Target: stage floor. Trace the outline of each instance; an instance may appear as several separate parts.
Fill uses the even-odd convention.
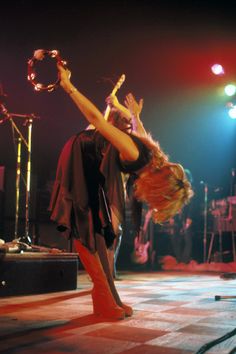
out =
[[[220,273],[199,273],[165,271],[155,272],[123,272],[119,273],[121,280],[115,281],[124,302],[133,306],[134,312],[133,316],[120,321],[109,321],[100,319],[92,314],[92,307],[90,291],[91,284],[85,272],[79,270],[78,277],[77,290],[68,291],[46,294],[0,298],[0,353],[41,354],[77,353],[82,354],[163,354],[186,354],[195,353],[204,345],[230,332],[236,328],[236,299],[223,299],[215,302],[215,295],[236,295],[236,279],[225,280],[220,277]],[[236,334],[220,344],[207,351],[207,354],[228,354],[236,345]]]

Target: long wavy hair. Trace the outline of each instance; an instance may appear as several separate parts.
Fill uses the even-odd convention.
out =
[[[135,182],[135,195],[137,199],[145,202],[152,211],[152,218],[155,223],[163,223],[175,215],[182,209],[184,205],[188,203],[190,199],[193,195],[193,191],[185,173],[184,168],[179,164],[170,162],[168,156],[161,150],[159,143],[154,141],[149,133],[146,137],[139,137],[147,147],[151,150],[152,154],[151,160],[140,172],[138,177]]]

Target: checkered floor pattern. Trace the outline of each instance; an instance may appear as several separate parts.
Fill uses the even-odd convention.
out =
[[[134,310],[133,316],[120,321],[111,321],[103,320],[93,315],[90,290],[91,286],[90,280],[84,271],[79,271],[78,275],[77,290],[45,294],[0,298],[0,353],[35,354],[51,354],[68,353],[91,354],[187,354],[196,353],[203,345],[223,336],[236,328],[236,279],[222,279],[219,273],[208,272],[202,273],[194,273],[166,271],[154,272],[123,272],[119,274],[120,280],[116,282],[122,301],[132,306]],[[236,345],[236,335],[207,350],[207,354],[228,354]],[[215,301],[215,295],[223,296],[219,301]]]

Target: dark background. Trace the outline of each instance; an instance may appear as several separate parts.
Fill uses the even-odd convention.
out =
[[[236,81],[236,39],[235,1],[114,1],[76,2],[66,1],[60,5],[56,2],[34,1],[11,1],[1,4],[0,15],[0,81],[7,96],[3,101],[10,112],[21,114],[33,113],[41,118],[33,123],[32,152],[32,172],[36,189],[48,191],[50,182],[54,178],[58,154],[66,141],[72,134],[87,126],[86,121],[67,96],[60,88],[52,93],[37,93],[27,79],[27,63],[36,49],[58,49],[72,71],[72,82],[98,105],[101,110],[105,109],[105,97],[112,91],[112,86],[123,72],[127,79],[118,93],[121,102],[130,90],[138,98],[144,97],[144,106],[142,117],[145,126],[160,143],[163,148],[173,161],[179,162],[192,171],[198,205],[197,214],[202,215],[204,194],[202,181],[208,185],[209,200],[230,196],[232,180],[232,169],[236,167],[236,121],[228,117],[226,105],[227,101],[222,89],[226,83]],[[0,165],[5,166],[7,171],[14,171],[16,159],[10,122],[0,125]],[[225,67],[225,75],[221,77],[214,76],[209,68],[217,61]],[[51,68],[42,79],[54,81],[56,74]],[[26,134],[22,119],[15,119],[21,130]],[[14,178],[7,178],[12,187],[7,189],[14,193]],[[8,214],[12,214],[14,209],[13,194],[9,208]]]

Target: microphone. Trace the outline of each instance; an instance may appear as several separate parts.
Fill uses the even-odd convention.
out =
[[[0,124],[1,124],[7,120],[11,117],[8,111],[2,102],[1,104],[0,102],[0,109],[1,113],[6,117],[0,120]]]
[[[26,122],[29,120],[38,119],[39,121],[40,117],[35,115],[34,113],[28,114],[23,114],[9,113],[4,104],[0,103],[0,109],[1,113],[6,117],[0,120],[0,124],[1,124],[13,117],[21,118],[26,120]],[[25,126],[27,124],[25,123],[24,123]]]
[[[11,116],[14,117],[22,118],[27,119],[27,118],[30,119],[40,119],[40,117],[35,115],[34,113],[28,114],[22,114],[10,113]]]
[[[3,86],[0,82],[0,98],[6,98],[7,97],[7,93],[6,95],[3,90]]]
[[[1,124],[8,120],[10,118],[5,118],[0,120],[0,124]]]
[[[200,182],[201,185],[204,185],[204,188],[205,196],[208,192],[208,184],[202,180]]]
[[[0,103],[0,107],[1,111],[5,116],[8,112],[6,108],[3,103]]]

